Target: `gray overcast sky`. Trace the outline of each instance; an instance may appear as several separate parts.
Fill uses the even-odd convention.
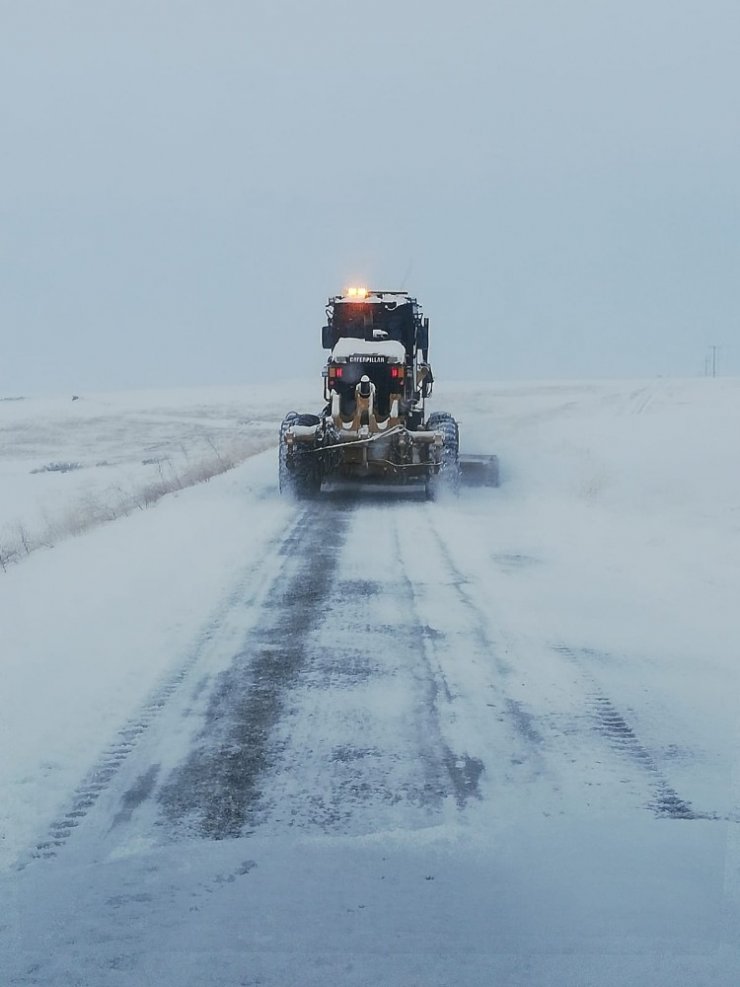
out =
[[[722,344],[721,370],[740,374],[740,5],[736,0],[426,0],[313,0],[0,0],[0,394],[267,380],[318,374],[324,358],[319,335],[325,299],[352,282],[413,291],[432,320],[432,361],[439,379],[702,373],[708,344]]]

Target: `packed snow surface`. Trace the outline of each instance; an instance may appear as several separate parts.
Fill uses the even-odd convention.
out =
[[[499,454],[503,485],[432,504],[400,492],[331,493],[305,505],[277,498],[275,449],[257,452],[233,470],[25,556],[0,573],[0,833],[0,983],[27,985],[404,985],[736,985],[740,966],[740,870],[737,697],[740,693],[740,458],[737,453],[740,380],[556,382],[437,388],[432,410],[451,410],[460,419],[463,452]],[[140,424],[157,422],[156,457],[189,456],[208,422],[248,441],[294,404],[295,387],[273,387],[267,414],[264,394],[110,395],[77,434],[66,424],[86,412],[50,401],[0,403],[4,516],[30,525],[60,497],[78,504],[101,461],[141,467]],[[84,470],[30,473],[25,468],[62,461],[83,461]],[[308,385],[300,411],[317,410]]]

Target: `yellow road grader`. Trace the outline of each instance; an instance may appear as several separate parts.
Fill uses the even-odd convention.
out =
[[[429,319],[423,316],[417,300],[404,291],[386,291],[351,288],[345,294],[328,298],[327,322],[322,331],[322,345],[330,353],[324,371],[324,409],[318,414],[288,413],[281,424],[279,451],[279,491],[301,499],[318,495],[323,485],[343,480],[421,486],[429,499],[435,499],[444,491],[457,493],[461,483],[498,486],[498,457],[461,455],[458,424],[450,413],[438,411],[425,415],[425,402],[432,392],[434,380],[429,360]]]

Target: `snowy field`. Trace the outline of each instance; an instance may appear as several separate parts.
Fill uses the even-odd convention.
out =
[[[303,506],[277,499],[274,428],[285,410],[287,387],[0,402],[0,505],[5,544],[17,530],[47,532],[46,544],[0,571],[0,901],[0,984],[71,985],[389,985],[736,985],[740,976],[740,789],[739,785],[740,597],[740,379],[522,383],[438,388],[431,406],[459,415],[463,451],[499,453],[503,485],[437,503],[370,493]],[[235,469],[81,531],[53,539],[47,534],[59,518],[144,489],[154,470],[185,476],[186,465],[218,455],[243,460]],[[300,410],[315,410],[315,385],[307,381]],[[62,461],[81,465],[67,472],[31,470]]]
[[[164,491],[186,486],[273,445],[275,432],[285,411],[282,395],[273,387],[253,387],[94,394],[51,397],[0,396],[0,560],[15,561],[32,548],[51,544],[100,522],[146,507]],[[295,391],[309,399],[314,390],[294,384]]]

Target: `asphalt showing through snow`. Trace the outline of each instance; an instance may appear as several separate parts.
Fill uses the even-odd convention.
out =
[[[309,956],[334,922],[338,944],[372,938],[385,919],[363,920],[362,910],[379,890],[391,930],[420,907],[416,936],[430,948],[428,922],[474,953],[486,939],[486,915],[503,892],[487,893],[506,856],[450,856],[450,887],[421,893],[413,881],[435,882],[425,839],[457,841],[466,830],[485,835],[517,821],[525,826],[578,812],[689,827],[715,825],[729,817],[697,803],[674,781],[672,762],[646,739],[644,711],[625,708],[609,688],[606,669],[618,662],[588,650],[531,636],[520,615],[508,614],[479,568],[468,568],[464,536],[471,521],[454,506],[380,497],[331,496],[300,507],[262,560],[246,562],[241,576],[180,665],[115,737],[44,836],[21,863],[17,895],[25,896],[33,932],[27,949],[20,918],[16,932],[18,965],[6,980],[12,985],[138,984],[151,968],[162,938],[171,945],[161,983],[262,983],[223,972],[249,965],[265,971],[264,983],[287,984],[276,951],[302,926]],[[490,870],[480,915],[466,897],[479,865]],[[504,579],[538,560],[512,554],[492,557]],[[233,955],[223,949],[221,926],[237,925],[223,935],[249,938]],[[473,963],[469,983],[486,983],[486,957]],[[518,887],[506,907],[531,912]],[[454,924],[451,900],[466,914],[464,928]],[[414,873],[407,893],[400,877],[410,865]],[[249,914],[248,935],[238,921],[242,908]],[[306,983],[322,983],[320,963]],[[182,953],[201,936],[204,949]],[[173,973],[174,955],[182,956],[180,975]],[[501,928],[508,922],[506,909],[496,918]]]
[[[523,658],[496,638],[496,613],[455,561],[444,535],[434,526],[435,507],[383,497],[355,499],[340,494],[298,510],[292,525],[273,546],[272,574],[251,573],[263,595],[239,586],[205,636],[212,652],[221,650],[221,671],[209,673],[210,658],[201,644],[117,736],[28,859],[56,856],[90,816],[99,816],[95,829],[108,843],[127,839],[144,824],[156,843],[197,837],[222,841],[259,830],[270,833],[292,830],[356,834],[385,827],[420,828],[441,820],[450,801],[463,813],[467,804],[501,789],[545,785],[557,803],[558,761],[585,749],[621,765],[620,798],[636,798],[657,815],[675,819],[718,818],[679,795],[614,700],[601,690],[586,655],[561,644],[552,649],[581,697],[586,717],[565,721],[528,705],[509,687]],[[166,739],[176,718],[188,724],[190,738],[179,762],[162,767],[152,723]],[[252,615],[231,655],[223,651],[235,641],[219,642],[220,623],[243,612]],[[599,761],[600,785],[609,793],[608,770]],[[634,766],[625,785],[624,768]]]

